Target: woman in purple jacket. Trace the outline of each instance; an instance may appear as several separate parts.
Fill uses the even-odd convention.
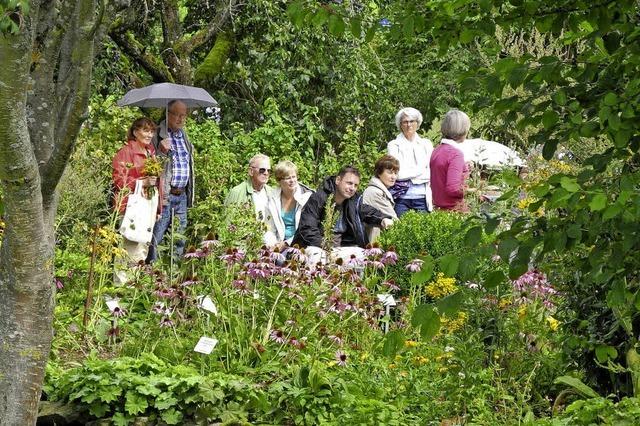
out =
[[[468,212],[469,208],[464,200],[465,181],[470,171],[465,163],[463,153],[459,146],[467,137],[470,127],[470,119],[464,112],[454,109],[446,114],[441,125],[442,139],[440,145],[434,149],[430,161],[431,187],[434,206],[440,209]]]

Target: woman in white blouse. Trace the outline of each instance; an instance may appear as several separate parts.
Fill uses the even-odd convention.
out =
[[[312,190],[305,186],[300,184],[297,179],[297,168],[293,162],[285,160],[279,162],[274,169],[274,173],[278,186],[269,195],[267,207],[266,223],[268,229],[264,236],[264,241],[267,246],[280,248],[286,244],[290,243],[298,226],[302,209],[313,192]]]
[[[429,165],[433,146],[430,140],[419,136],[417,132],[421,125],[423,118],[421,112],[414,108],[408,107],[399,110],[395,117],[396,125],[400,132],[395,139],[389,142],[387,148],[388,154],[398,159],[400,167],[396,184],[390,189],[395,201],[395,211],[399,217],[409,210],[427,212],[432,210],[432,198],[430,184],[430,174]]]

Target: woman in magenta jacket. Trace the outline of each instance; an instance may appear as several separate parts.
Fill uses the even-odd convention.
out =
[[[454,109],[446,114],[441,125],[442,140],[432,153],[430,161],[431,185],[434,206],[440,209],[467,212],[469,208],[464,200],[465,181],[470,171],[465,163],[463,153],[459,146],[467,137],[470,127],[470,119],[464,112]]]

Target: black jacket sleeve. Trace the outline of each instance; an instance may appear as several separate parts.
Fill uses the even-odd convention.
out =
[[[376,226],[380,226],[383,219],[387,218],[391,218],[391,217],[381,212],[381,211],[374,207],[363,203],[360,207],[360,217],[363,222],[367,224]]]
[[[309,199],[303,208],[300,219],[299,225],[296,231],[292,244],[297,244],[302,247],[313,246],[322,247],[323,234],[322,223],[324,216],[324,205],[326,200],[323,200],[319,193],[314,193]]]

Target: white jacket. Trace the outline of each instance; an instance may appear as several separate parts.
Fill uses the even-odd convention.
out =
[[[285,233],[285,226],[281,216],[282,212],[281,203],[281,197],[282,189],[278,186],[269,193],[267,208],[267,214],[265,220],[267,226],[267,230],[264,235],[263,240],[266,246],[273,246],[278,243],[285,241],[284,237]],[[302,209],[314,191],[303,185],[299,184],[294,196],[296,202],[295,211],[295,228],[297,229],[300,219]],[[290,243],[292,238],[285,242]]]
[[[413,141],[409,141],[401,132],[396,138],[388,143],[387,148],[387,153],[392,156],[398,159],[400,166],[398,176],[398,180],[403,180],[410,179],[413,184],[426,184],[426,202],[430,211],[432,208],[432,198],[430,184],[430,158],[433,151],[433,146],[431,141],[416,134]]]

